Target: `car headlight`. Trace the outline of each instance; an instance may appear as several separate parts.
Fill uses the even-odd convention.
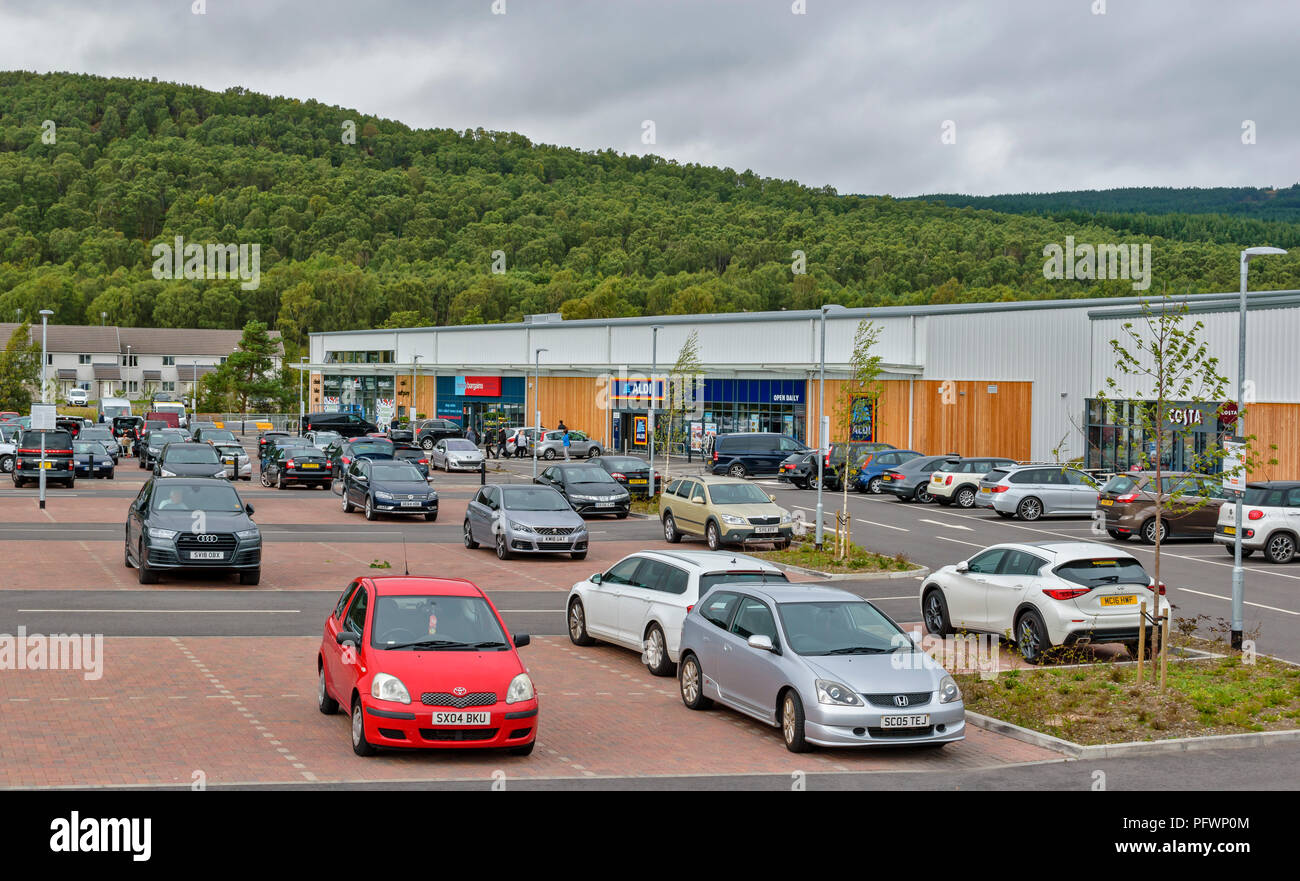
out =
[[[392,500],[394,496],[390,493],[385,491],[376,491],[375,494],[376,498],[388,500]]]
[[[951,675],[945,675],[941,680],[939,685],[940,703],[950,703],[956,701],[961,700],[962,696],[960,689]]]
[[[151,455],[156,455],[160,452],[159,448],[150,446],[152,447],[148,447],[148,453]]]
[[[576,494],[571,494],[570,498],[576,501],[595,501],[596,497],[590,495]]]
[[[505,702],[511,704],[534,699],[535,694],[533,684],[530,677],[525,673],[521,673],[513,679],[507,691]]]
[[[780,523],[783,525],[788,524],[792,522],[790,512],[783,510],[782,509],[780,517]]]
[[[438,498],[436,491],[430,491],[427,497],[429,501],[436,501]]]
[[[164,468],[160,468],[160,476],[167,477],[176,476],[176,473]]]
[[[405,704],[410,704],[410,696],[404,684],[397,677],[383,673],[377,673],[373,679],[371,693],[373,698]]]
[[[815,683],[818,703],[841,706],[862,706],[863,702],[852,690],[837,682],[819,679]]]
[[[235,532],[236,536],[241,539],[256,539],[260,538],[260,530],[256,527],[253,528]]]
[[[178,531],[160,528],[150,527],[148,531],[150,538],[164,540],[173,540],[178,535]]]
[[[534,530],[530,527],[513,521],[508,521],[509,527],[514,531],[526,533],[533,533]]]
[[[722,514],[721,518],[723,522],[729,525],[744,525],[746,522],[744,518],[738,516],[727,514]]]

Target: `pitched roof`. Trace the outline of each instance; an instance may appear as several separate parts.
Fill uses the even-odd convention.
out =
[[[129,347],[132,354],[190,356],[227,356],[236,349],[242,336],[242,330],[172,328],[142,328],[83,325],[51,325],[47,327],[47,348],[50,352],[83,354],[106,353],[125,354]],[[0,323],[0,347],[6,344],[19,323]],[[41,325],[37,323],[31,326],[31,339],[39,344],[41,337]],[[279,352],[283,351],[279,331],[271,330],[268,335],[276,342]]]

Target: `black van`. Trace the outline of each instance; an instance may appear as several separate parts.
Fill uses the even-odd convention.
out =
[[[39,482],[42,466],[42,454],[47,482],[58,481],[72,488],[75,484],[75,468],[73,460],[73,440],[69,431],[58,429],[52,430],[24,429],[16,442],[16,458],[12,476],[14,488],[21,487],[25,481]]]
[[[359,437],[380,430],[374,424],[353,413],[331,412],[318,412],[307,414],[301,418],[301,431],[334,431],[344,437]]]
[[[810,448],[794,438],[776,433],[732,433],[717,436],[714,444],[712,470],[713,474],[725,474],[735,477],[743,477],[751,475],[776,475],[781,464],[792,453],[807,452]]]

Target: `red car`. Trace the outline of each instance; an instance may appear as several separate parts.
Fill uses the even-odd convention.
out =
[[[496,608],[477,586],[464,579],[415,576],[366,577],[358,578],[347,586],[326,623],[318,658],[318,707],[323,714],[334,714],[341,705],[350,709],[352,746],[357,755],[370,756],[379,748],[507,748],[516,755],[531,754],[536,740],[539,708],[535,688],[515,649],[529,644],[528,634],[510,635]]]

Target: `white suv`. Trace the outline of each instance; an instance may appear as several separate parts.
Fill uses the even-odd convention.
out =
[[[570,640],[581,647],[603,640],[642,652],[642,660],[655,676],[675,675],[683,621],[700,596],[717,584],[756,583],[788,583],[785,573],[768,562],[745,555],[723,552],[675,551],[642,551],[624,558],[604,573],[597,573],[571,587],[566,604]]]
[[[1014,459],[979,457],[951,460],[943,463],[931,475],[928,492],[935,501],[944,506],[955,504],[958,508],[973,508],[980,494],[980,479],[993,469],[1016,464]]]
[[[1271,563],[1289,563],[1295,558],[1300,534],[1300,481],[1273,481],[1248,484],[1243,501],[1242,543],[1243,557],[1261,549]],[[1230,499],[1221,505],[1213,540],[1217,543],[1226,545],[1229,553],[1234,553],[1235,529],[1235,502]]]
[[[1158,588],[1135,557],[1110,545],[1088,542],[1045,542],[1032,544],[1010,543],[991,546],[962,562],[941,568],[926,579],[921,592],[921,611],[927,631],[943,637],[960,630],[1011,635],[1025,661],[1040,663],[1054,646],[1096,643],[1123,643],[1135,656],[1139,638],[1139,609],[1145,599],[1150,615],[1169,608],[1163,584]]]

